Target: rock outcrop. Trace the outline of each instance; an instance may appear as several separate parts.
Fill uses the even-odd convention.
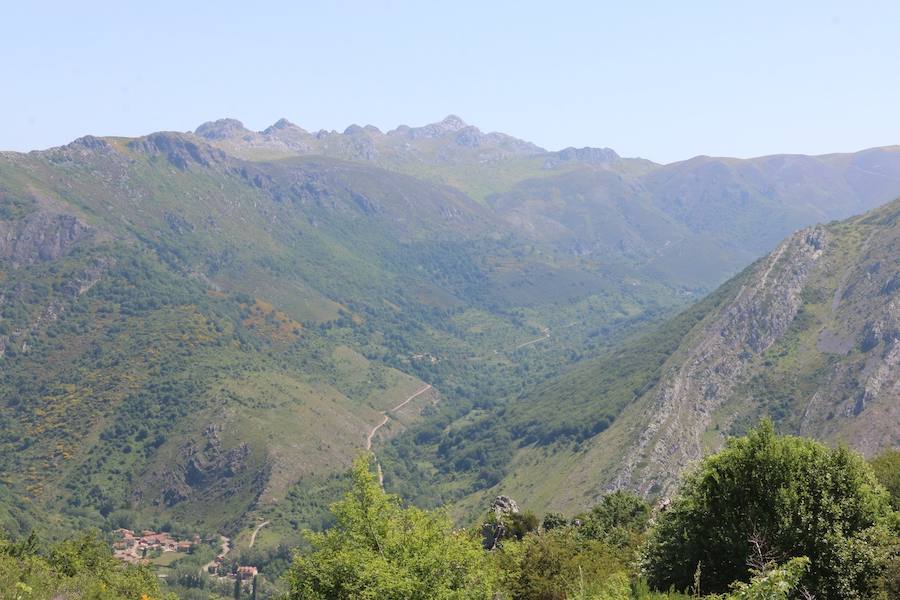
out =
[[[35,211],[16,221],[0,221],[0,259],[9,260],[14,268],[57,259],[69,253],[76,244],[93,236],[95,232],[92,228],[75,216],[66,214],[58,214],[42,211]]]
[[[497,549],[501,547],[502,541],[508,533],[507,518],[512,515],[519,514],[519,505],[511,498],[504,495],[498,495],[491,501],[488,512],[488,521],[482,524],[482,544],[484,549],[489,551]]]
[[[261,490],[269,475],[264,469],[254,476],[248,470],[252,450],[246,442],[229,449],[223,447],[220,437],[222,426],[210,425],[204,431],[202,441],[190,440],[180,447],[178,460],[170,466],[158,472],[148,474],[144,479],[144,485],[133,493],[134,501],[150,500],[153,505],[171,507],[183,502],[200,499],[226,498],[236,494],[239,487],[249,485]],[[155,497],[148,498],[147,493],[156,493]]]
[[[767,349],[788,330],[802,304],[801,293],[813,266],[821,258],[829,236],[823,227],[815,227],[800,231],[781,244],[770,256],[760,262],[734,299],[696,334],[697,342],[689,348],[659,385],[645,412],[646,424],[635,445],[628,452],[612,488],[631,487],[646,495],[656,494],[670,486],[675,476],[704,454],[702,436],[710,426],[713,412],[729,398],[746,370],[749,361]]]
[[[172,165],[181,170],[188,169],[192,163],[205,167],[226,161],[226,155],[220,150],[211,146],[193,141],[180,134],[162,132],[151,134],[128,143],[130,150],[141,151],[151,155],[163,155]]]

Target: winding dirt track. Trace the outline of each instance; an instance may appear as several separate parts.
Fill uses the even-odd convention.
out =
[[[257,525],[252,534],[249,544],[249,548],[252,548],[256,540],[257,535],[262,528],[270,524],[270,521],[267,520]]]
[[[517,345],[514,349],[517,350],[530,345],[535,344],[542,341],[550,338],[549,329],[539,337],[535,339]]]
[[[373,427],[369,433],[366,440],[366,450],[371,450],[372,442],[374,437],[378,430],[386,424],[390,420],[389,413],[394,412],[402,408],[414,399],[432,388],[431,384],[426,384],[424,387],[410,396],[404,401],[394,407],[383,412],[383,418],[380,423]]]
[[[220,534],[220,538],[221,552],[217,556],[217,558],[223,558],[231,551],[230,538]],[[201,574],[207,573],[209,568],[214,567],[216,564],[215,559],[203,566],[200,570]]]

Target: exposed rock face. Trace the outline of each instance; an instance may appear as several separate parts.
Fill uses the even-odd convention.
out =
[[[195,134],[199,136],[210,140],[223,139],[238,135],[246,134],[251,132],[245,128],[242,122],[238,120],[230,118],[226,118],[204,123],[195,130]]]
[[[503,495],[498,495],[491,501],[488,513],[490,520],[482,525],[482,545],[485,550],[494,550],[501,547],[502,540],[506,537],[507,529],[505,518],[513,514],[517,514],[520,512],[517,503],[510,497]]]
[[[75,244],[92,236],[94,232],[92,228],[74,216],[38,211],[29,214],[19,220],[10,222],[0,220],[0,259],[9,260],[14,268],[39,262],[55,260],[69,253]]]
[[[490,512],[499,517],[505,516],[511,514],[518,514],[520,511],[519,507],[513,499],[504,495],[499,495],[493,499],[490,505]]]
[[[557,153],[557,158],[561,161],[571,161],[575,160],[592,163],[603,164],[613,162],[620,159],[619,155],[613,150],[609,148],[596,148],[590,147],[578,148],[570,147],[562,150]]]
[[[185,170],[193,163],[206,167],[212,164],[224,162],[227,156],[221,151],[205,144],[196,143],[179,134],[165,133],[156,133],[137,139],[129,143],[129,149],[143,151],[151,155],[156,154],[164,155],[171,164],[181,170]]]
[[[454,133],[468,127],[468,126],[462,119],[455,115],[449,115],[440,122],[414,128],[407,128],[402,132],[411,139],[430,138],[436,138],[448,133]],[[399,128],[394,132],[400,132]]]
[[[285,131],[291,131],[299,133],[308,134],[307,132],[295,124],[284,118],[282,118],[262,132],[265,135],[273,135]]]
[[[731,302],[697,334],[698,341],[660,383],[645,415],[646,425],[637,442],[626,454],[625,462],[611,488],[632,487],[647,496],[666,489],[686,466],[703,455],[702,435],[710,426],[712,413],[731,395],[752,357],[763,352],[787,331],[802,304],[801,292],[812,268],[821,257],[829,237],[824,228],[815,227],[800,231],[781,244],[773,254],[758,264],[753,275]]]
[[[225,498],[235,494],[238,486],[247,485],[242,476],[246,474],[251,453],[249,445],[244,443],[227,450],[223,448],[219,437],[221,426],[209,425],[204,432],[205,442],[201,444],[194,441],[187,442],[180,449],[180,458],[177,463],[159,473],[151,473],[145,481],[146,486],[158,489],[158,495],[151,499],[153,504],[171,507],[185,501],[200,499]],[[268,474],[264,471],[260,471],[250,484],[262,489]],[[137,502],[145,498],[145,489],[139,489],[132,495]]]
[[[195,135],[230,154],[242,157],[267,156],[318,155],[357,161],[384,162],[396,168],[399,163],[456,163],[474,160],[479,163],[515,156],[544,154],[546,151],[528,142],[500,133],[485,133],[454,115],[450,115],[441,121],[418,127],[400,126],[386,133],[371,125],[352,124],[341,132],[321,130],[312,134],[283,118],[261,132],[248,131],[238,120],[226,119],[205,123],[196,129]]]
[[[66,147],[75,150],[79,149],[79,148],[95,152],[104,152],[111,151],[112,148],[106,140],[94,136],[88,135],[75,140]]]

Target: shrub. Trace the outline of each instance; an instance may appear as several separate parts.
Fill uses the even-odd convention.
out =
[[[732,581],[748,581],[753,562],[764,564],[806,555],[812,563],[801,582],[818,598],[841,599],[870,598],[883,564],[884,527],[880,525],[890,513],[887,496],[863,458],[844,448],[830,449],[814,441],[788,436],[775,436],[771,423],[765,422],[745,438],[731,439],[723,451],[706,459],[695,473],[688,476],[670,509],[661,516],[645,552],[644,567],[652,585],[662,588],[688,589],[698,565],[702,568],[704,592],[725,592]]]
[[[376,481],[366,456],[355,462],[352,472],[352,485],[344,499],[331,507],[337,522],[334,527],[323,533],[306,532],[312,551],[297,555],[286,577],[290,589],[288,598],[308,600],[340,598],[377,598],[381,600],[484,600],[491,598],[493,578],[488,559],[475,538],[465,532],[455,532],[450,520],[441,513],[423,511],[413,507],[403,508],[396,496],[386,494]]]
[[[900,511],[900,450],[888,450],[873,459],[870,463],[879,482],[887,489],[891,496],[891,500],[894,510]]]
[[[583,536],[623,547],[633,542],[646,530],[649,523],[651,509],[649,503],[636,495],[623,491],[617,491],[603,497],[599,504],[583,517],[583,525],[580,530]]]

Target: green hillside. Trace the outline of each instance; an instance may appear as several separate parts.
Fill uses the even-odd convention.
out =
[[[896,148],[821,157],[768,157],[746,161],[704,158],[666,166],[620,156],[606,148],[547,150],[449,118],[440,123],[382,133],[369,127],[311,134],[283,121],[260,133],[229,120],[203,125],[194,133],[161,132],[138,138],[86,138],[47,151],[0,154],[0,477],[0,520],[11,534],[37,527],[58,535],[71,527],[170,526],[183,531],[222,532],[246,545],[257,522],[271,521],[258,538],[263,549],[295,542],[303,525],[321,526],[349,461],[372,440],[389,486],[422,506],[460,500],[463,510],[485,494],[507,487],[544,505],[577,506],[621,474],[613,460],[634,443],[688,340],[731,300],[738,279],[666,322],[793,229],[874,206],[890,192],[900,165]],[[785,383],[793,365],[739,383],[747,395],[806,392]],[[766,412],[784,427],[799,427],[789,401],[755,410],[713,424],[730,431]],[[802,426],[815,435],[856,441],[854,425],[808,417]],[[627,466],[628,484],[642,489],[655,463],[649,458]],[[705,447],[715,447],[716,435],[702,432]]]

